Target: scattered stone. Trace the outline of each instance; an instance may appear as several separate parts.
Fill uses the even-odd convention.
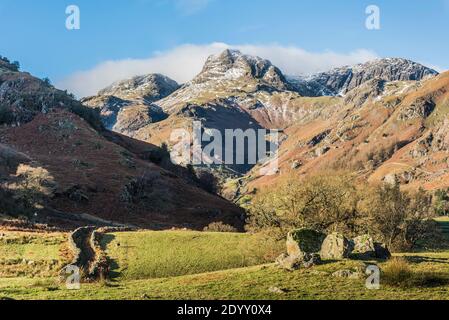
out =
[[[302,266],[307,269],[308,269],[321,263],[321,258],[319,254],[313,253],[311,254],[305,254],[303,259]]]
[[[397,175],[395,174],[389,174],[385,176],[383,180],[385,183],[393,186],[397,184],[398,184],[399,180]]]
[[[291,256],[287,254],[283,254],[277,258],[276,261],[276,265],[280,268],[285,270],[292,271],[299,270],[303,261],[298,257],[296,256]]]
[[[276,287],[270,287],[269,290],[270,293],[279,294],[284,294],[287,292],[285,291],[287,290]]]
[[[281,255],[276,261],[276,264],[279,268],[290,271],[295,271],[304,268],[308,269],[321,263],[321,259],[319,255],[315,253],[311,254],[306,253],[302,256],[298,257],[299,256],[293,256],[286,254]]]
[[[294,170],[295,170],[299,169],[302,165],[303,164],[299,161],[294,161],[292,164],[291,168]]]
[[[328,235],[324,241],[322,245],[321,251],[320,255],[323,260],[342,260],[348,258],[351,252],[352,248],[350,242],[344,235],[337,233],[333,233]]]
[[[330,151],[330,147],[326,146],[327,147],[321,147],[317,149],[316,149],[315,154],[318,158],[319,157],[325,154],[329,151]]]
[[[363,276],[358,272],[357,272],[350,270],[340,270],[333,273],[332,276],[338,278],[357,279],[359,279]]]

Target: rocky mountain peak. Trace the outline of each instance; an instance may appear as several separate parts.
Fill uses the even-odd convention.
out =
[[[150,74],[146,75],[138,76],[129,79],[117,82],[99,92],[98,95],[103,96],[113,96],[122,99],[128,99],[126,100],[141,98],[148,102],[153,102],[165,97],[175,91],[179,88],[179,84],[175,81],[161,74]]]
[[[207,60],[202,71],[191,83],[194,84],[201,84],[209,81],[220,80],[236,80],[244,78],[259,80],[268,85],[280,90],[284,90],[288,88],[289,84],[280,70],[268,60],[258,57],[244,54],[237,50],[226,49],[220,54],[210,56]]]
[[[406,59],[398,58],[385,58],[371,61],[353,66],[346,66],[333,69],[329,71],[320,73],[307,77],[293,78],[291,81],[296,87],[299,92],[304,95],[314,96],[331,95],[343,95],[369,81],[375,79],[387,81],[418,81],[438,75],[438,72],[432,69],[415,62]]]
[[[117,82],[99,92],[97,96],[84,98],[80,101],[85,105],[100,111],[103,123],[106,128],[120,132],[127,132],[127,125],[132,122],[137,122],[142,125],[157,121],[165,117],[161,109],[152,103],[168,96],[174,92],[180,87],[178,83],[171,79],[161,74],[148,74]]]

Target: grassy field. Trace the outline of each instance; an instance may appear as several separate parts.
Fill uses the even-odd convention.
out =
[[[64,248],[67,240],[66,235],[59,233],[44,234],[15,232],[0,232],[0,277],[26,276],[51,276],[55,275],[65,262],[64,253]]]
[[[449,284],[425,287],[399,288],[388,286],[381,286],[380,290],[366,290],[364,280],[353,280],[336,278],[329,275],[335,271],[356,266],[356,262],[344,261],[321,266],[308,270],[293,272],[282,271],[271,265],[251,267],[196,275],[156,279],[117,281],[108,282],[110,283],[82,285],[81,290],[70,291],[51,282],[21,278],[6,280],[0,280],[0,295],[20,299],[130,299],[134,300],[149,299],[237,299],[248,300],[259,299],[263,300],[268,299],[318,300],[331,299],[345,300],[384,299],[392,300],[397,299],[429,299],[434,300],[449,299]],[[437,254],[437,257],[415,256],[416,261],[413,268],[426,273],[429,268],[448,272],[449,266],[449,252]],[[280,288],[286,293],[280,294],[269,292],[272,286]]]
[[[102,245],[106,250],[108,256],[112,261],[113,270],[115,275],[124,280],[133,280],[153,278],[161,278],[223,270],[257,265],[273,261],[283,248],[275,248],[273,253],[273,246],[262,239],[247,234],[231,233],[216,233],[169,231],[167,232],[132,232],[109,234],[104,237]]]
[[[103,240],[103,245],[107,250],[109,257],[116,265],[114,279],[94,284],[82,284],[80,290],[68,290],[58,282],[56,276],[37,274],[33,276],[28,273],[20,275],[14,274],[0,276],[0,298],[27,299],[214,299],[241,299],[245,300],[260,299],[314,299],[449,299],[449,251],[402,254],[409,262],[414,271],[419,274],[437,273],[447,277],[446,281],[413,287],[402,288],[381,284],[381,290],[366,290],[364,279],[355,280],[336,278],[331,275],[335,271],[360,267],[363,262],[353,261],[344,261],[328,263],[306,270],[291,272],[280,270],[272,264],[253,266],[253,264],[264,263],[263,244],[260,239],[245,234],[181,232],[135,232],[111,234]],[[1,245],[0,253],[12,258],[32,257],[38,261],[57,260],[65,235],[43,235],[41,240],[35,239],[30,243],[24,243],[24,247],[13,242]],[[284,293],[274,293],[269,290],[273,287],[280,288]],[[444,226],[447,220],[443,219],[439,222]],[[7,238],[15,236],[8,234]],[[33,265],[38,270],[39,265]]]

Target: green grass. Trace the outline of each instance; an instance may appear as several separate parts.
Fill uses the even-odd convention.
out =
[[[251,300],[326,300],[330,299],[345,300],[365,300],[369,299],[400,300],[420,299],[427,300],[440,300],[449,299],[449,285],[445,284],[423,288],[423,287],[400,288],[391,286],[383,286],[381,281],[381,290],[370,290],[366,289],[364,280],[351,280],[332,277],[331,273],[338,270],[355,266],[355,262],[345,261],[321,266],[308,270],[303,270],[295,272],[288,272],[280,270],[271,265],[251,267],[217,272],[168,278],[124,281],[119,281],[101,285],[90,284],[82,285],[81,290],[70,291],[61,286],[55,289],[53,285],[44,284],[40,285],[28,279],[14,279],[14,281],[0,281],[0,296],[21,299],[94,299],[131,300],[150,299],[154,300],[167,299],[173,300],[190,299],[211,299],[230,300],[234,299]],[[429,262],[412,263],[413,268],[418,271],[425,271]],[[286,294],[274,294],[268,290],[273,286],[283,289]],[[446,260],[444,265],[439,266],[440,271],[447,270],[449,265]],[[449,259],[449,253],[445,253],[445,259]]]
[[[67,240],[66,235],[60,233],[48,234],[40,234],[16,232],[7,232],[0,235],[0,277],[9,277],[25,275],[34,276],[50,276],[56,274],[58,269],[66,262],[61,257],[61,251]]]
[[[111,234],[103,241],[110,256],[117,264],[116,269],[117,277],[109,281],[93,284],[81,284],[81,290],[69,290],[53,276],[26,275],[11,277],[0,276],[0,298],[27,299],[99,300],[180,299],[217,299],[230,300],[234,299],[251,300],[259,299],[306,300],[336,299],[341,300],[388,299],[449,299],[449,251],[402,254],[415,274],[441,274],[447,281],[418,286],[402,287],[387,285],[381,281],[381,290],[366,290],[364,279],[354,280],[336,278],[330,275],[335,271],[360,267],[362,263],[358,261],[344,261],[328,263],[306,270],[291,272],[280,270],[272,264],[249,266],[265,260],[267,250],[272,251],[270,244],[265,244],[260,238],[244,234],[183,232],[131,232]],[[2,254],[7,251],[10,258],[29,251],[10,243],[11,247],[2,244]],[[46,249],[52,259],[57,253],[56,245],[46,239],[50,248]],[[277,287],[284,290],[284,295],[270,292],[270,287]],[[33,248],[31,256],[36,257]],[[38,254],[44,259],[44,254]]]
[[[167,277],[201,273],[256,265],[273,261],[276,255],[280,254],[280,247],[277,252],[271,244],[257,237],[246,234],[232,233],[218,233],[171,231],[164,232],[131,232],[111,234],[104,236],[102,244],[111,260],[114,267],[114,273],[119,275],[123,279],[130,280]],[[270,255],[271,250],[276,251]]]

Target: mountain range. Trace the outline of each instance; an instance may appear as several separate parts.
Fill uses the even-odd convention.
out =
[[[79,102],[69,95],[30,75],[13,69],[10,64],[0,64],[0,102],[14,119],[1,129],[1,146],[8,149],[18,159],[26,158],[32,165],[45,167],[58,181],[58,189],[48,205],[62,212],[78,213],[82,212],[105,219],[155,227],[180,226],[199,228],[215,221],[223,221],[238,226],[243,223],[242,211],[232,203],[285,179],[302,176],[325,170],[350,170],[360,181],[381,182],[397,181],[407,188],[432,190],[449,187],[449,73],[439,73],[418,63],[400,58],[381,59],[354,66],[342,67],[306,77],[288,76],[266,59],[250,56],[234,50],[227,50],[208,58],[201,72],[193,80],[181,85],[161,74],[149,74],[118,82],[100,91],[97,96],[84,98]],[[193,121],[200,121],[205,128],[217,129],[222,132],[227,129],[271,129],[280,132],[278,173],[270,176],[260,175],[260,168],[269,164],[209,168],[225,182],[222,194],[230,201],[206,192],[184,170],[149,161],[149,153],[161,152],[160,146],[171,148],[170,135],[174,129],[192,127]],[[152,175],[149,195],[139,199],[139,176]],[[17,171],[13,164],[2,171],[6,182]],[[72,201],[73,193],[85,195],[88,201]],[[96,123],[91,112],[100,114],[102,124]]]

